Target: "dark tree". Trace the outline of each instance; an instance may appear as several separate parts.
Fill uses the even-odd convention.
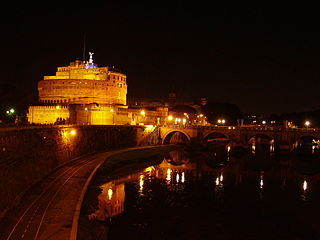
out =
[[[229,103],[209,102],[204,106],[203,106],[202,110],[205,115],[210,123],[215,124],[216,124],[218,119],[220,118],[224,118],[226,120],[226,124],[229,125],[236,125],[237,123],[237,119],[240,119],[242,115],[240,110],[237,105]]]

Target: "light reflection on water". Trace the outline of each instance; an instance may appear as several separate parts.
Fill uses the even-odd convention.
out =
[[[238,159],[229,156],[230,149],[226,148],[227,155],[216,152],[206,153],[178,151],[171,152],[160,164],[149,167],[139,172],[111,181],[100,186],[102,192],[98,197],[99,207],[89,215],[89,219],[97,219],[101,221],[109,219],[113,220],[110,224],[110,239],[117,239],[123,237],[130,237],[134,239],[149,239],[153,232],[164,235],[169,239],[173,238],[171,226],[166,225],[170,223],[177,224],[177,230],[182,223],[188,230],[188,221],[192,221],[194,228],[209,232],[218,230],[206,225],[206,221],[226,227],[234,234],[240,231],[240,236],[246,236],[246,231],[242,232],[238,228],[252,226],[248,231],[254,235],[261,234],[258,230],[265,231],[265,237],[271,238],[273,233],[270,229],[274,228],[274,224],[280,224],[281,228],[273,230],[281,235],[287,233],[289,237],[280,238],[277,234],[274,239],[290,239],[292,233],[288,233],[287,224],[296,229],[303,219],[305,225],[309,216],[311,220],[314,215],[320,213],[318,205],[320,201],[320,181],[318,174],[307,176],[299,172],[296,165],[292,165],[292,158],[286,164],[279,160],[271,158],[261,159],[265,155],[256,151],[268,149],[272,153],[273,148],[266,148],[255,145],[254,158],[247,155]],[[122,232],[124,228],[136,235],[127,235]],[[258,169],[251,161],[262,161]],[[263,161],[271,161],[272,167],[267,166]],[[161,226],[167,226],[167,230],[156,227],[157,224]],[[311,222],[320,226],[320,220]],[[284,215],[278,216],[277,211]],[[308,206],[301,204],[309,202]],[[261,170],[261,166],[267,169]],[[188,231],[184,228],[180,231]],[[217,221],[217,216],[221,222]],[[211,239],[205,237],[201,239]],[[227,159],[231,160],[226,163]]]

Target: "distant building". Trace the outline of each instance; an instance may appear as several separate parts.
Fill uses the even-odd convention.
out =
[[[162,108],[164,109],[168,109],[168,113],[169,115],[164,124],[187,125],[208,125],[208,122],[205,116],[203,116],[202,107],[207,104],[207,98],[202,98],[194,100],[178,98],[176,93],[170,92],[167,97],[163,98],[132,98],[128,99],[129,106],[133,108],[156,109]]]

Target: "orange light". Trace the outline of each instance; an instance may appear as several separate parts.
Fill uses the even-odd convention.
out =
[[[77,135],[76,134],[76,129],[75,131],[74,129],[70,131],[70,134],[73,136]]]

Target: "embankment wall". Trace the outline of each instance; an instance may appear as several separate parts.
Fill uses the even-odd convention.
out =
[[[0,200],[0,218],[4,215],[7,210],[11,208],[22,199],[23,194],[33,185],[38,182],[55,169],[71,160],[86,154],[113,149],[136,146],[146,134],[143,127],[135,126],[49,126],[47,127],[37,127],[5,129],[0,129],[0,191],[1,195]]]

